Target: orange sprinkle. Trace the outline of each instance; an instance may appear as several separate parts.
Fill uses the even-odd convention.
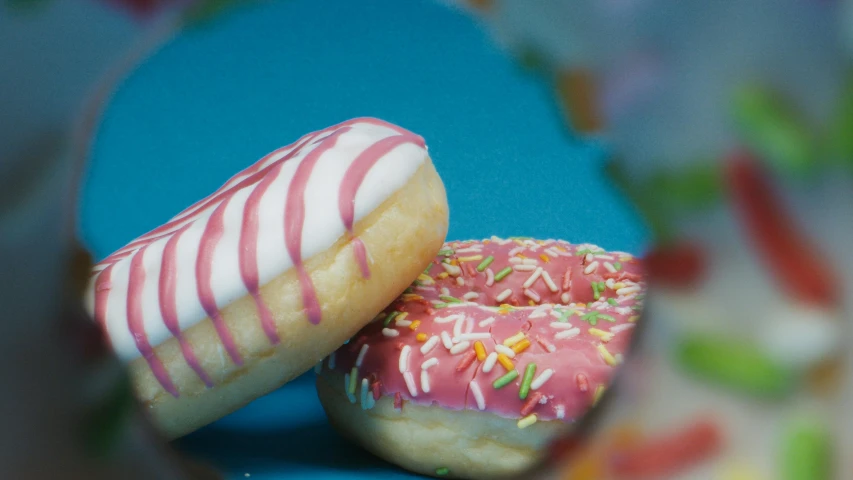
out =
[[[417,341],[421,342],[425,342],[426,341],[428,337],[426,333],[418,333],[416,336]]]
[[[541,254],[540,257],[545,263],[549,263],[550,262],[550,258],[545,254]]]
[[[414,331],[415,330],[420,326],[421,322],[420,320],[414,320],[409,326],[410,329]]]
[[[520,253],[518,253],[517,252],[516,257],[523,259],[524,259],[528,258],[524,255]]]
[[[529,300],[528,302],[529,306],[535,306],[536,304],[537,303],[532,300]]]
[[[476,352],[477,358],[480,362],[484,361],[486,357],[486,353],[485,348],[482,342],[477,340],[474,344],[474,351]]]
[[[514,370],[514,365],[511,360],[507,356],[503,354],[499,354],[497,358],[497,360],[507,371],[511,371]]]
[[[530,347],[531,343],[528,339],[525,338],[511,347],[512,350],[516,353],[520,353]]]
[[[593,77],[589,72],[568,70],[559,74],[556,82],[556,93],[562,105],[567,123],[573,127],[576,132],[587,133],[598,131],[602,128],[602,123],[598,104],[596,103],[597,95],[596,89],[598,85]]]
[[[553,247],[557,250],[564,253],[567,253],[567,250],[564,248],[560,246],[555,246],[557,247]]]

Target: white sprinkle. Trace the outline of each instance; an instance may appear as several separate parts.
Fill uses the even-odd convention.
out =
[[[532,290],[526,288],[523,293],[529,298],[535,302],[540,302],[541,298],[538,293]]]
[[[382,332],[384,336],[389,337],[395,337],[399,336],[399,331],[398,331],[394,329],[387,328],[383,328]]]
[[[465,300],[472,300],[478,298],[479,298],[479,294],[476,292],[469,292],[465,294],[461,297]]]
[[[437,358],[433,357],[423,362],[421,366],[422,370],[426,370],[430,368],[439,364],[439,360]]]
[[[474,328],[474,319],[471,317],[466,317],[464,331],[462,332],[463,336],[465,334],[472,333],[472,332]]]
[[[522,284],[523,288],[530,288],[541,275],[543,273],[543,269],[541,267],[537,267],[533,274]]]
[[[523,259],[518,257],[511,257],[513,258],[509,258],[508,262],[511,264],[515,265],[519,265],[523,264]]]
[[[479,322],[478,326],[482,328],[487,326],[490,325],[495,322],[495,317],[490,317],[486,319]]]
[[[573,328],[574,328],[570,323],[566,322],[552,322],[551,324],[550,322],[550,327],[555,329],[562,330],[567,330]]]
[[[457,277],[461,275],[462,271],[460,267],[451,264],[445,263],[441,263],[442,267],[444,268],[446,272],[452,276]]]
[[[411,353],[411,346],[405,345],[402,349],[400,354],[399,361],[399,371],[402,373],[409,371],[409,357]]]
[[[442,287],[440,291],[440,295],[445,296],[450,296],[450,292],[448,288],[446,287]]]
[[[598,267],[599,265],[598,261],[593,261],[591,264],[587,265],[587,266],[584,270],[584,274],[590,274],[594,272]]]
[[[474,247],[470,247],[462,249],[457,250],[454,252],[458,254],[461,253],[479,253],[483,250],[481,246],[476,246]]]
[[[442,331],[440,335],[442,342],[446,349],[450,350],[453,346],[453,344],[452,340],[450,336],[446,331]]]
[[[574,337],[580,334],[580,328],[573,328],[571,329],[562,331],[558,333],[553,337],[556,339],[566,339]]]
[[[545,370],[537,377],[531,382],[530,387],[533,390],[537,390],[543,385],[550,379],[554,372],[551,368]]]
[[[595,255],[597,258],[607,260],[614,260],[614,257],[610,255],[601,254],[603,253],[601,252],[597,252]]]
[[[477,340],[488,339],[492,336],[487,332],[479,332],[475,333],[465,333],[461,334],[458,338],[459,341],[464,341]]]
[[[585,262],[587,262],[588,263],[593,261],[593,257],[592,254],[586,254],[585,258]]]
[[[492,370],[495,365],[497,361],[498,353],[492,351],[487,357],[483,363],[483,367],[482,370],[484,373],[488,373]]]
[[[633,311],[630,307],[617,307],[613,310],[617,313],[621,315],[632,315]]]
[[[543,270],[542,275],[542,277],[550,291],[554,293],[558,292],[559,288],[552,279],[548,272]]]
[[[537,267],[533,265],[516,265],[512,268],[516,271],[534,271]]]
[[[494,273],[490,268],[486,268],[486,275],[487,277],[485,285],[488,287],[490,287],[494,285]]]
[[[361,348],[358,356],[355,365],[360,368],[363,362],[365,356],[369,348],[369,345],[365,343]]]
[[[430,386],[429,375],[427,371],[422,369],[420,378],[421,380],[421,388],[424,393],[429,393],[430,391]]]
[[[615,284],[615,280],[612,278],[610,278],[605,281],[605,286],[610,289],[614,289]]]
[[[322,359],[317,365],[316,363],[314,370],[316,374],[320,374],[322,371],[322,366],[323,364]]]
[[[502,302],[507,299],[511,294],[512,296],[512,291],[511,289],[507,289],[505,290],[495,297],[496,301],[501,302]]]
[[[410,394],[413,397],[417,397],[417,388],[415,383],[414,378],[411,372],[404,372],[404,379]]]
[[[457,321],[460,318],[464,318],[464,316],[460,314],[455,314],[445,317],[436,317],[433,321],[438,324],[443,324]]]
[[[513,257],[519,253],[520,253],[526,248],[522,246],[517,246],[509,251],[508,254],[509,257]]]
[[[412,321],[406,320],[401,320],[397,319],[396,321],[395,319],[395,325],[401,327],[407,327],[411,325],[412,323]]]
[[[429,286],[416,285],[414,288],[415,290],[423,292],[433,292],[435,291],[435,287]]]
[[[456,278],[456,282],[458,286],[464,286],[465,282],[463,278],[461,276]]]
[[[478,410],[485,410],[486,405],[485,404],[485,400],[481,390],[477,382],[473,380],[469,383],[469,387],[474,398],[477,404]]]
[[[614,326],[609,329],[610,333],[616,333],[636,327],[635,326],[635,324],[631,323],[624,323],[626,324],[622,324]]]
[[[333,352],[329,355],[328,361],[328,365],[329,369],[334,369],[335,367],[336,361],[335,363],[336,358],[336,354],[337,353]]]
[[[559,405],[555,407],[556,418],[559,419],[564,419],[565,417],[565,407],[561,405]]]
[[[425,355],[431,351],[439,342],[439,336],[433,336],[423,344],[420,349],[421,353]]]
[[[450,352],[452,355],[456,355],[465,351],[470,347],[470,342],[466,341],[464,341],[452,346],[452,348],[450,348]]]
[[[538,260],[534,259],[523,259],[523,260],[522,264],[527,265],[538,265]]]
[[[460,315],[455,324],[453,328],[453,342],[456,343],[458,342],[458,339],[462,333],[462,326],[466,319],[465,315]]]
[[[616,293],[621,296],[639,292],[641,291],[641,287],[638,285],[633,285],[635,286],[626,287],[619,289]]]
[[[570,299],[570,296],[568,292],[566,292],[561,295],[561,300],[563,304],[568,304]]]
[[[609,262],[604,262],[604,266],[608,271],[612,273],[616,273],[617,271],[613,265]]]
[[[500,344],[496,344],[495,347],[495,351],[498,353],[503,354],[510,358],[514,358],[516,354],[512,349],[504,345]]]
[[[556,309],[552,309],[550,313],[553,317],[557,318],[561,318],[561,310]]]
[[[556,346],[553,346],[555,345],[543,341],[543,343],[545,343],[547,351],[550,353],[552,353],[556,351]]]
[[[532,319],[544,317],[548,315],[547,311],[552,306],[549,304],[539,305],[527,318]]]

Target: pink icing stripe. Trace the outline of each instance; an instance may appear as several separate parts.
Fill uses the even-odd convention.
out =
[[[302,242],[302,234],[305,218],[305,203],[304,194],[313,169],[322,154],[334,147],[338,137],[352,128],[346,126],[337,130],[322,140],[315,149],[306,156],[297,168],[288,191],[285,208],[285,241],[288,252],[299,276],[301,287],[304,307],[310,322],[315,325],[320,323],[322,314],[318,299],[312,282],[303,264],[301,248]]]
[[[361,239],[356,237],[352,241],[355,256],[361,272],[363,278],[368,279],[370,278],[370,271],[367,256],[367,252],[366,247]]]
[[[260,295],[259,288],[259,276],[257,258],[257,243],[259,228],[259,208],[260,202],[271,183],[277,179],[284,164],[280,163],[277,167],[266,176],[249,196],[244,207],[243,221],[239,243],[239,261],[240,271],[243,282],[254,301],[260,317],[262,327],[273,345],[280,343],[280,338],[270,311]]]
[[[212,280],[212,268],[214,252],[219,241],[223,234],[224,228],[223,216],[231,197],[227,197],[216,208],[209,219],[202,236],[196,264],[197,288],[199,299],[203,308],[211,320],[223,345],[234,363],[239,366],[244,363],[231,334],[221,316],[211,284]]]
[[[102,329],[106,332],[106,316],[109,297],[111,286],[111,276],[113,265],[109,265],[99,275],[95,283],[95,298],[94,315],[95,319]]]
[[[179,394],[164,366],[151,346],[144,328],[141,292],[144,284],[146,275],[143,263],[143,257],[147,246],[140,249],[131,261],[129,276],[127,304],[127,319],[130,332],[141,355],[147,362],[154,376],[167,392],[177,398]]]
[[[410,143],[424,148],[425,143],[422,137],[407,132],[401,135],[388,137],[375,143],[369,147],[356,158],[345,173],[341,185],[339,193],[339,210],[341,218],[347,231],[352,235],[355,212],[355,198],[366,176],[373,166],[385,155],[399,146]],[[367,256],[366,247],[360,239],[354,238],[353,242],[354,252],[364,278],[369,278],[370,274]]]
[[[177,317],[176,283],[177,269],[177,256],[176,249],[180,236],[190,227],[186,224],[168,240],[164,248],[160,276],[158,285],[159,289],[160,309],[164,324],[173,336],[178,340],[183,356],[187,363],[196,373],[208,388],[213,387],[213,382],[204,370],[196,357],[192,347],[182,334]]]

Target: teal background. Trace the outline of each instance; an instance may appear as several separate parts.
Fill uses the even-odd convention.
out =
[[[519,235],[596,243],[603,247],[641,253],[647,236],[631,210],[600,174],[601,153],[593,146],[581,144],[566,135],[549,89],[537,78],[519,69],[469,16],[428,0],[324,0],[286,0],[238,10],[214,22],[184,32],[145,61],[120,85],[106,109],[94,141],[81,210],[81,235],[100,259],[219,187],[232,175],[270,151],[307,133],[357,116],[376,116],[423,135],[448,191],[451,212],[450,239]],[[313,478],[409,478],[407,474],[346,443],[327,424],[313,389],[312,372],[224,419],[178,442],[178,446],[220,465],[235,479]]]

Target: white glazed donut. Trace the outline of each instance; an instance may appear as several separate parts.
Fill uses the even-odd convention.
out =
[[[447,234],[448,212],[444,187],[432,164],[422,138],[395,125],[363,117],[308,134],[295,143],[271,153],[233,177],[217,191],[95,265],[86,296],[88,309],[105,331],[115,352],[129,364],[137,392],[161,431],[171,439],[186,434],[225,415],[299,375],[344,342],[402,292],[431,261]]]

